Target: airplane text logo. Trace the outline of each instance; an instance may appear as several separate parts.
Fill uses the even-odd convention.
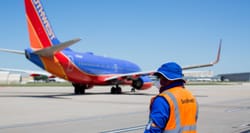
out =
[[[41,4],[40,0],[33,0],[33,2],[37,11],[38,11],[39,16],[41,19],[43,24],[50,39],[51,40],[55,39],[55,34],[54,34],[50,24],[49,23],[49,22],[47,18],[43,8]]]

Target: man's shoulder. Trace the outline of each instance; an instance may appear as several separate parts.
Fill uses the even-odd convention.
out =
[[[153,104],[161,106],[163,106],[161,105],[165,103],[168,104],[168,100],[167,102],[166,98],[162,97],[164,96],[158,95],[154,98]]]
[[[161,96],[159,96],[155,97],[155,98],[152,104],[151,103],[151,108],[152,112],[160,112],[165,113],[163,112],[168,113],[170,108],[170,107],[168,102],[165,98]]]

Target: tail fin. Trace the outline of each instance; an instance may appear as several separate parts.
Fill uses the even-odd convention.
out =
[[[53,31],[52,27],[50,24],[46,14],[43,8],[42,4],[40,0],[25,0],[26,19],[27,21],[29,36],[30,41],[30,45],[32,49],[39,49],[53,46],[54,45],[60,44],[60,42]]]

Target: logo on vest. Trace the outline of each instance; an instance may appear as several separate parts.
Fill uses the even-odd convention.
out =
[[[195,100],[193,99],[181,99],[181,103],[183,104],[194,103]]]

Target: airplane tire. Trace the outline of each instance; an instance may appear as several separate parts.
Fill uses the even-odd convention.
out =
[[[85,94],[85,88],[83,87],[81,87],[80,92],[80,94]]]
[[[76,86],[74,92],[76,95],[80,94],[79,88],[77,87]]]
[[[77,95],[85,94],[85,87],[86,89],[85,85],[75,84],[73,84],[73,85],[75,89],[74,88],[74,93]]]
[[[112,87],[111,90],[111,94],[115,94],[116,93],[115,88],[116,87]]]
[[[117,87],[117,94],[121,94],[122,92],[122,91],[121,87]]]
[[[122,91],[121,87],[112,87],[111,90],[111,94],[121,94],[122,92]]]

